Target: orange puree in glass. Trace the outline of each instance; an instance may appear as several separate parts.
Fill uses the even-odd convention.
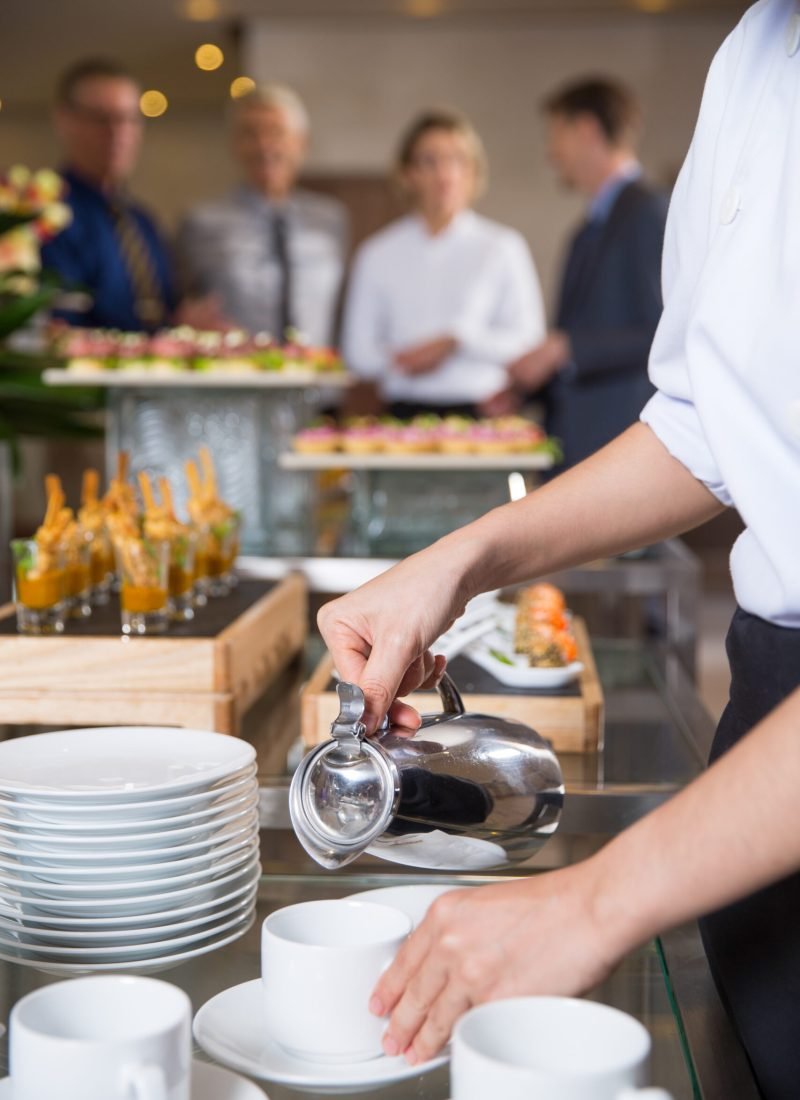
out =
[[[66,589],[67,595],[72,597],[77,596],[86,591],[90,585],[90,573],[89,566],[83,563],[68,563],[65,570],[66,576]]]
[[[191,590],[193,582],[193,574],[184,569],[182,566],[171,564],[169,568],[169,579],[168,581],[169,593],[174,596],[184,595]]]
[[[121,605],[124,610],[133,613],[142,613],[158,611],[166,608],[167,598],[166,589],[155,587],[134,586],[123,581],[120,595]]]
[[[53,570],[35,577],[24,575],[18,570],[17,577],[17,596],[20,603],[32,609],[45,609],[53,606],[64,598],[65,590],[65,578],[63,570]]]

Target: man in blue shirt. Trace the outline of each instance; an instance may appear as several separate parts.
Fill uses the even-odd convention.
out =
[[[64,176],[68,186],[67,200],[73,211],[73,223],[41,250],[44,267],[56,270],[67,283],[90,294],[92,303],[87,312],[62,314],[72,324],[128,330],[153,330],[167,322],[176,302],[170,258],[159,230],[150,215],[129,197],[125,186],[136,164],[143,131],[143,119],[139,106],[140,89],[131,75],[115,62],[90,60],[75,64],[58,82],[55,115],[56,130],[64,151]]]

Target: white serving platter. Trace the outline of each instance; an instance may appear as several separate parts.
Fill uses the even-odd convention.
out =
[[[337,469],[386,471],[456,471],[477,472],[487,470],[507,471],[546,470],[553,466],[553,459],[548,453],[530,452],[511,454],[448,454],[435,452],[402,454],[388,453],[351,453],[338,451],[318,453],[285,452],[279,456],[279,466],[285,470],[310,471]]]
[[[343,388],[352,385],[353,376],[344,372],[323,372],[299,369],[240,371],[211,370],[207,371],[184,370],[122,370],[118,369],[75,371],[61,368],[52,368],[43,372],[43,379],[47,385],[59,387],[87,386],[108,388],[211,389],[264,389]]]

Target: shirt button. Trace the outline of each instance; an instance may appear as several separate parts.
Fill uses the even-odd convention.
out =
[[[788,410],[788,418],[789,428],[794,438],[800,441],[800,400],[795,400],[789,403]]]
[[[722,202],[719,215],[721,224],[726,225],[731,224],[736,217],[741,205],[741,197],[739,189],[732,186],[724,196]]]
[[[786,51],[789,57],[794,55],[800,47],[800,14],[796,13],[790,19],[787,27],[786,36]]]

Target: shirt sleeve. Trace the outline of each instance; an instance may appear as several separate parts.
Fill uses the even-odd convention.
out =
[[[641,420],[651,428],[672,456],[678,460],[724,504],[730,506],[733,502],[710,446],[693,400],[691,378],[692,358],[687,338],[692,301],[707,250],[712,226],[710,210],[712,193],[714,155],[718,133],[727,98],[726,91],[738,58],[740,40],[738,28],[725,42],[716,55],[709,71],[693,140],[675,186],[667,220],[662,268],[664,309],[650,353],[649,376],[657,391],[642,411]]]
[[[508,232],[494,259],[493,287],[496,306],[484,316],[479,316],[477,310],[459,317],[453,327],[452,334],[464,354],[485,361],[506,365],[542,341],[546,333],[545,311],[539,278],[527,244],[520,234]]]
[[[389,359],[389,312],[385,294],[381,287],[375,258],[369,250],[362,247],[356,254],[347,291],[342,332],[342,351],[344,360],[350,370],[363,378],[373,380],[385,373]]]

